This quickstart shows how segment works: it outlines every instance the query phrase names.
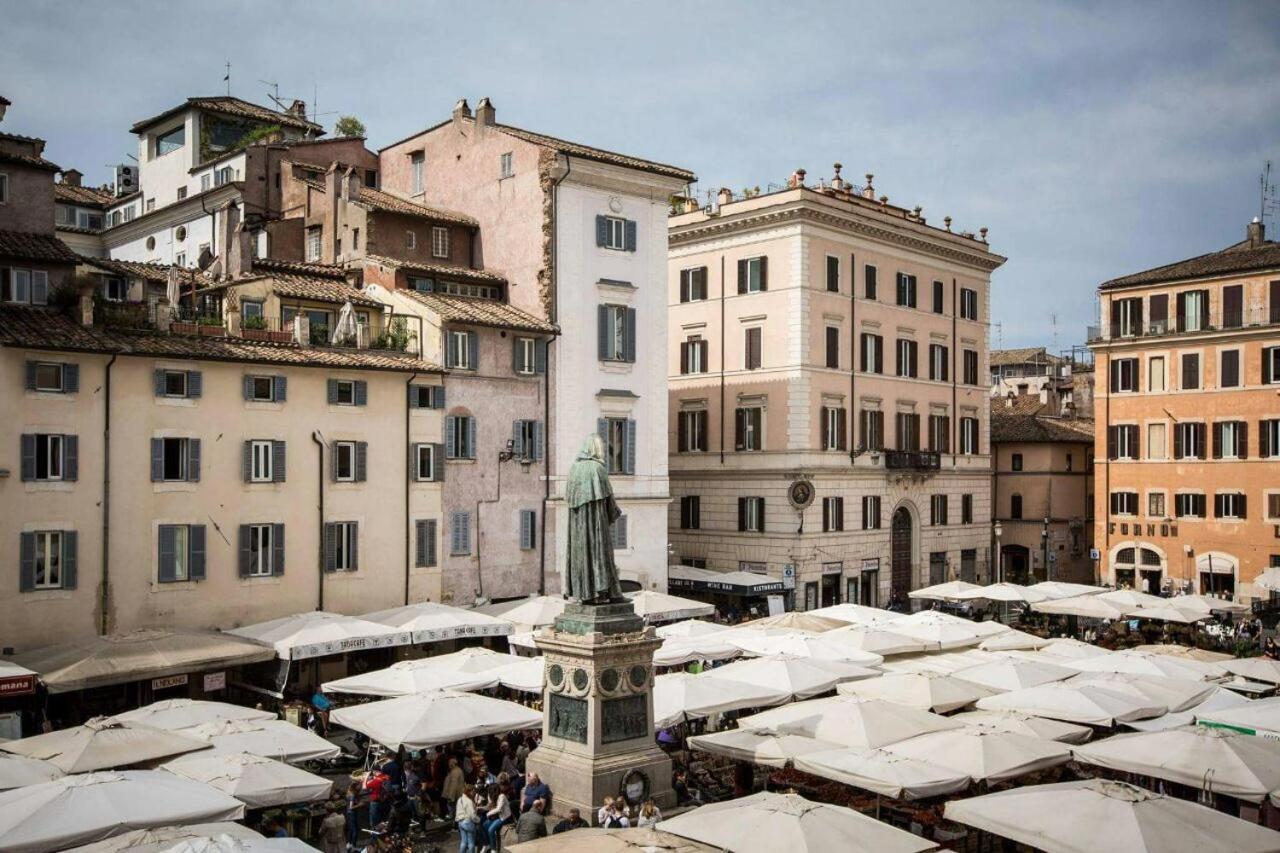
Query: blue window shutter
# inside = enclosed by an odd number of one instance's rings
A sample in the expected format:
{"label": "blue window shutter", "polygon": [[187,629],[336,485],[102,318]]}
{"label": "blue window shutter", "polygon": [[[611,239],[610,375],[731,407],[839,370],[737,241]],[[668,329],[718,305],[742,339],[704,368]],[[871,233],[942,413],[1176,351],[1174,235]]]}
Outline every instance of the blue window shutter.
{"label": "blue window shutter", "polygon": [[512,450],[517,459],[524,458],[525,453],[522,440],[522,430],[521,428],[523,421],[519,420],[513,421],[512,438]]}
{"label": "blue window shutter", "polygon": [[158,582],[171,582],[175,580],[176,544],[176,534],[174,525],[160,525],[158,529]]}
{"label": "blue window shutter", "polygon": [[596,215],[596,246],[603,247],[607,245],[608,231],[608,218],[602,215]]}
{"label": "blue window shutter", "polygon": [[278,375],[273,378],[273,399],[277,402],[285,402],[287,397],[287,377],[283,375]]}
{"label": "blue window shutter", "polygon": [[63,477],[64,481],[74,482],[78,481],[78,435],[63,435],[62,439],[63,453]]}
{"label": "blue window shutter", "polygon": [[463,512],[459,514],[460,518],[460,538],[461,552],[467,554],[471,554],[471,545],[470,526],[471,516],[469,512]]}
{"label": "blue window shutter", "polygon": [[22,434],[20,439],[21,457],[21,481],[35,481],[37,464],[36,457],[36,436],[32,434]]}
{"label": "blue window shutter", "polygon": [[202,375],[200,371],[187,371],[187,396],[190,398],[200,398],[202,395]]}
{"label": "blue window shutter", "polygon": [[626,420],[625,435],[625,473],[630,474],[635,474],[636,450],[636,422],[632,419]]}
{"label": "blue window shutter", "polygon": [[625,220],[625,250],[633,252],[637,250],[637,223],[632,220]]}
{"label": "blue window shutter", "polygon": [[542,374],[546,373],[547,367],[547,341],[543,340],[537,340],[534,347],[535,359],[535,373]]}
{"label": "blue window shutter", "polygon": [[272,441],[273,474],[272,481],[278,483],[286,481],[286,443],[283,441]]}
{"label": "blue window shutter", "polygon": [[338,400],[338,383],[336,379],[331,378],[327,380],[327,400],[329,404],[336,404]]}
{"label": "blue window shutter", "polygon": [[534,421],[534,457],[535,461],[542,461],[544,453],[544,436],[543,423],[540,421]]}
{"label": "blue window shutter", "polygon": [[32,391],[36,390],[37,384],[36,378],[37,372],[37,363],[34,361],[25,361],[25,384],[26,390]]}
{"label": "blue window shutter", "polygon": [[190,525],[189,530],[189,579],[195,581],[203,581],[206,576],[206,530],[205,525]]}
{"label": "blue window shutter", "polygon": [[348,523],[350,531],[351,561],[350,570],[358,570],[359,566],[359,527],[358,522],[353,521]]}
{"label": "blue window shutter", "polygon": [[445,409],[446,391],[444,384],[437,386],[433,386],[432,401],[432,408],[441,409]]}
{"label": "blue window shutter", "polygon": [[473,416],[468,416],[466,419],[469,436],[468,458],[473,459],[477,458],[477,419]]}
{"label": "blue window shutter", "polygon": [[275,522],[272,526],[272,576],[283,576],[285,568],[285,524]]}
{"label": "blue window shutter", "polygon": [[79,390],[79,366],[76,364],[63,364],[63,393],[77,393]]}
{"label": "blue window shutter", "polygon": [[410,409],[420,408],[419,401],[419,386],[410,385],[407,389],[407,404]]}
{"label": "blue window shutter", "polygon": [[242,475],[243,481],[247,483],[251,481],[252,475],[252,441],[247,440],[243,442],[242,461]]}
{"label": "blue window shutter", "polygon": [[20,592],[28,592],[34,590],[35,586],[35,532],[22,532],[20,536]]}
{"label": "blue window shutter", "polygon": [[609,355],[609,344],[611,337],[609,328],[611,317],[612,316],[608,306],[604,305],[598,305],[598,360],[606,360]]}
{"label": "blue window shutter", "polygon": [[512,372],[518,374],[521,372],[522,362],[522,349],[521,344],[523,339],[515,335],[512,339]]}
{"label": "blue window shutter", "polygon": [[415,554],[414,563],[415,567],[424,567],[426,564],[426,520],[415,520]]}
{"label": "blue window shutter", "polygon": [[201,465],[201,439],[187,439],[187,480],[190,482],[199,482],[201,473],[200,469]]}
{"label": "blue window shutter", "polygon": [[445,478],[445,458],[444,445],[439,443],[434,443],[429,446],[432,448],[432,481],[437,482],[442,482]]}
{"label": "blue window shutter", "polygon": [[151,478],[152,482],[159,482],[163,481],[164,476],[164,443],[163,439],[157,438],[151,438]]}
{"label": "blue window shutter", "polygon": [[446,416],[445,421],[446,443],[446,456],[450,458],[457,458],[457,416]]}
{"label": "blue window shutter", "polygon": [[253,398],[254,384],[254,377],[250,375],[245,375],[243,378],[243,399],[250,402]]}
{"label": "blue window shutter", "polygon": [[356,380],[354,383],[354,393],[355,405],[360,406],[366,406],[368,395],[367,386],[367,382],[363,380]]}
{"label": "blue window shutter", "polygon": [[473,331],[467,333],[468,346],[469,350],[469,363],[470,369],[478,371],[480,367],[479,358],[479,346],[478,333]]}
{"label": "blue window shutter", "polygon": [[355,476],[356,482],[365,482],[367,479],[367,463],[368,443],[362,441],[356,443]]}
{"label": "blue window shutter", "polygon": [[438,528],[438,522],[434,519],[429,519],[425,521],[425,532],[426,538],[424,566],[434,566],[438,565],[437,552]]}
{"label": "blue window shutter", "polygon": [[533,528],[532,519],[532,513],[528,510],[521,509],[519,513],[520,517],[520,548],[524,550],[533,548],[532,539]]}
{"label": "blue window shutter", "polygon": [[153,373],[154,392],[157,397],[165,396],[165,377],[166,371],[157,368]]}
{"label": "blue window shutter", "polygon": [[628,362],[636,362],[636,309],[627,307],[625,315],[624,342],[624,350],[623,359]]}
{"label": "blue window shutter", "polygon": [[325,571],[335,571],[337,558],[338,536],[337,524],[333,523],[324,523],[324,559],[323,563]]}
{"label": "blue window shutter", "polygon": [[78,575],[77,559],[78,555],[78,536],[76,531],[62,531],[62,588],[70,590],[75,589],[77,585]]}
{"label": "blue window shutter", "polygon": [[249,576],[252,559],[251,539],[252,535],[250,525],[240,525],[238,533],[238,575],[243,578]]}
{"label": "blue window shutter", "polygon": [[611,524],[611,537],[613,550],[622,550],[627,548],[628,533],[627,526],[628,519],[626,515],[621,515]]}
{"label": "blue window shutter", "polygon": [[597,422],[597,432],[604,444],[606,455],[608,454],[608,445],[609,441],[608,428],[608,420],[605,418],[599,418]]}

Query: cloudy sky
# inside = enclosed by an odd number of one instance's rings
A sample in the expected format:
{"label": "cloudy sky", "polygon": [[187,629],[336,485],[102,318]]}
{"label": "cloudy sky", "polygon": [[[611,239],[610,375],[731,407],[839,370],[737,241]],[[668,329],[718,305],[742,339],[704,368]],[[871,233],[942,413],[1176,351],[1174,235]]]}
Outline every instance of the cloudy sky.
{"label": "cloudy sky", "polygon": [[317,100],[323,123],[349,113],[364,120],[374,149],[446,117],[457,97],[493,99],[500,121],[692,168],[702,190],[778,183],[799,166],[816,180],[839,161],[854,180],[872,171],[877,189],[903,206],[921,205],[932,223],[950,214],[958,231],[989,227],[992,248],[1010,259],[994,276],[992,346],[1053,345],[1056,314],[1058,348],[1081,342],[1094,313],[1094,287],[1104,279],[1222,247],[1243,237],[1246,222],[1258,212],[1258,173],[1268,157],[1280,162],[1280,3],[1055,3],[581,2],[129,2],[62,4],[3,1],[6,49],[0,53],[0,92],[13,101],[4,130],[46,137],[49,157],[99,183],[134,147],[127,127],[190,96],[223,93],[224,62],[232,63],[232,94],[264,103],[273,80],[283,96]]}

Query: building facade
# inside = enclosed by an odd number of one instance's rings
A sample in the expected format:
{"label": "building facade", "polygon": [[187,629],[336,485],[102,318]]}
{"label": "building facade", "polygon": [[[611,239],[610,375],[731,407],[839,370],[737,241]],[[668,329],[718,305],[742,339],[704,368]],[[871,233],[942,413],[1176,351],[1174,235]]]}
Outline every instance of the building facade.
{"label": "building facade", "polygon": [[1244,240],[1223,250],[1105,282],[1100,286],[1101,326],[1092,342],[1099,378],[1096,394],[1096,536],[1106,581],[1151,591],[1168,590],[1264,598],[1251,583],[1267,567],[1280,565],[1280,244],[1266,240],[1261,222],[1249,224]]}
{"label": "building facade", "polygon": [[921,214],[876,199],[874,187],[854,188],[837,173],[832,183],[808,187],[800,171],[779,191],[737,199],[722,190],[718,207],[705,211],[692,202],[670,219],[668,352],[672,493],[669,524],[676,557],[687,566],[765,573],[792,586],[794,608],[808,609],[845,600],[883,605],[929,583],[958,577],[981,582],[989,577],[991,530],[987,341],[990,273],[1004,262],[981,238],[929,225]]}

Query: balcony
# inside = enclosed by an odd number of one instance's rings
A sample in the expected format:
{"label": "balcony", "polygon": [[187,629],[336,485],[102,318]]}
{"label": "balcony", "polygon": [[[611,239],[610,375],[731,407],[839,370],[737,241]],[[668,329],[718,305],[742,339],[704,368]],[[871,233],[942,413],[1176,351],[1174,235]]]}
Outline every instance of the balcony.
{"label": "balcony", "polygon": [[1206,316],[1176,316],[1161,320],[1146,320],[1140,325],[1130,323],[1110,324],[1088,327],[1089,342],[1122,340],[1173,335],[1185,335],[1274,326],[1280,326],[1280,309],[1268,307],[1257,309],[1238,309]]}
{"label": "balcony", "polygon": [[941,466],[941,454],[937,452],[924,451],[886,450],[885,455],[885,469],[892,470],[926,472],[939,471]]}

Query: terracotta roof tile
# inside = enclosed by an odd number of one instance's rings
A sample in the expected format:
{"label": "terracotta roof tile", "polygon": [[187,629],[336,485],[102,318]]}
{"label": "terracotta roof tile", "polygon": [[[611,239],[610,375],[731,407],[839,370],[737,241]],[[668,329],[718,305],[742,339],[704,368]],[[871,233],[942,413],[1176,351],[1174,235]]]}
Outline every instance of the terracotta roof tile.
{"label": "terracotta roof tile", "polygon": [[1054,363],[1061,360],[1058,356],[1049,355],[1044,347],[1028,347],[1004,350],[993,350],[990,354],[990,362],[992,366],[1027,363],[1039,359],[1048,363]]}
{"label": "terracotta roof tile", "polygon": [[361,186],[356,204],[373,211],[382,211],[412,216],[435,221],[474,227],[478,226],[478,220],[464,214],[430,207],[416,203],[384,191]]}
{"label": "terracotta roof tile", "polygon": [[75,264],[79,257],[54,235],[15,231],[0,231],[0,258],[57,263]]}
{"label": "terracotta roof tile", "polygon": [[1100,285],[1101,290],[1131,286],[1248,272],[1280,268],[1280,242],[1266,241],[1257,246],[1252,246],[1245,241],[1214,252],[1107,281]]}
{"label": "terracotta roof tile", "polygon": [[688,182],[695,180],[695,174],[688,170],[654,161],[622,154],[577,143],[503,124],[495,124],[496,128],[514,137],[549,148],[563,154],[668,176]]}
{"label": "terracotta roof tile", "polygon": [[506,283],[507,279],[502,275],[492,271],[471,269],[462,267],[407,261],[376,255],[369,255],[366,260],[394,269],[402,269],[410,273],[419,273],[424,275],[437,276],[463,281],[490,284],[499,284]]}
{"label": "terracotta roof tile", "polygon": [[[348,284],[344,268],[338,266],[271,260],[255,261],[253,271],[254,276],[270,278],[275,294],[283,297],[340,304],[347,301],[359,306],[381,308],[384,304]],[[234,285],[240,282],[233,280],[221,286]]]}
{"label": "terracotta roof tile", "polygon": [[61,171],[60,166],[40,156],[25,154],[13,151],[0,150],[0,163],[7,163],[27,166],[51,172]]}
{"label": "terracotta roof tile", "polygon": [[504,302],[480,298],[406,290],[399,291],[439,314],[445,322],[510,329],[548,334],[559,334],[556,326]]}
{"label": "terracotta roof tile", "polygon": [[54,185],[55,195],[55,200],[86,206],[104,207],[113,203],[117,200],[112,193],[92,187],[74,186],[59,182]]}
{"label": "terracotta roof tile", "polygon": [[[991,442],[996,443],[1028,443],[1049,442],[1072,443],[1092,443],[1094,439],[1094,420],[1053,417],[1043,414],[1045,407],[1035,395],[1015,398],[1015,407],[1010,409],[1003,398],[993,398],[991,402]],[[1016,405],[1022,401],[1027,401],[1026,405]]]}
{"label": "terracotta roof tile", "polygon": [[130,132],[135,134],[149,126],[170,116],[190,108],[195,108],[220,114],[309,131],[325,133],[320,125],[291,114],[271,109],[230,96],[189,97],[185,102],[150,118],[135,123],[131,128]]}
{"label": "terracotta roof tile", "polygon": [[[82,256],[78,256],[80,264],[125,277],[141,279],[149,283],[160,284],[167,284],[171,265]],[[193,276],[197,285],[202,288],[214,285],[214,281],[198,271],[179,266],[180,281],[184,289],[189,289]]]}

